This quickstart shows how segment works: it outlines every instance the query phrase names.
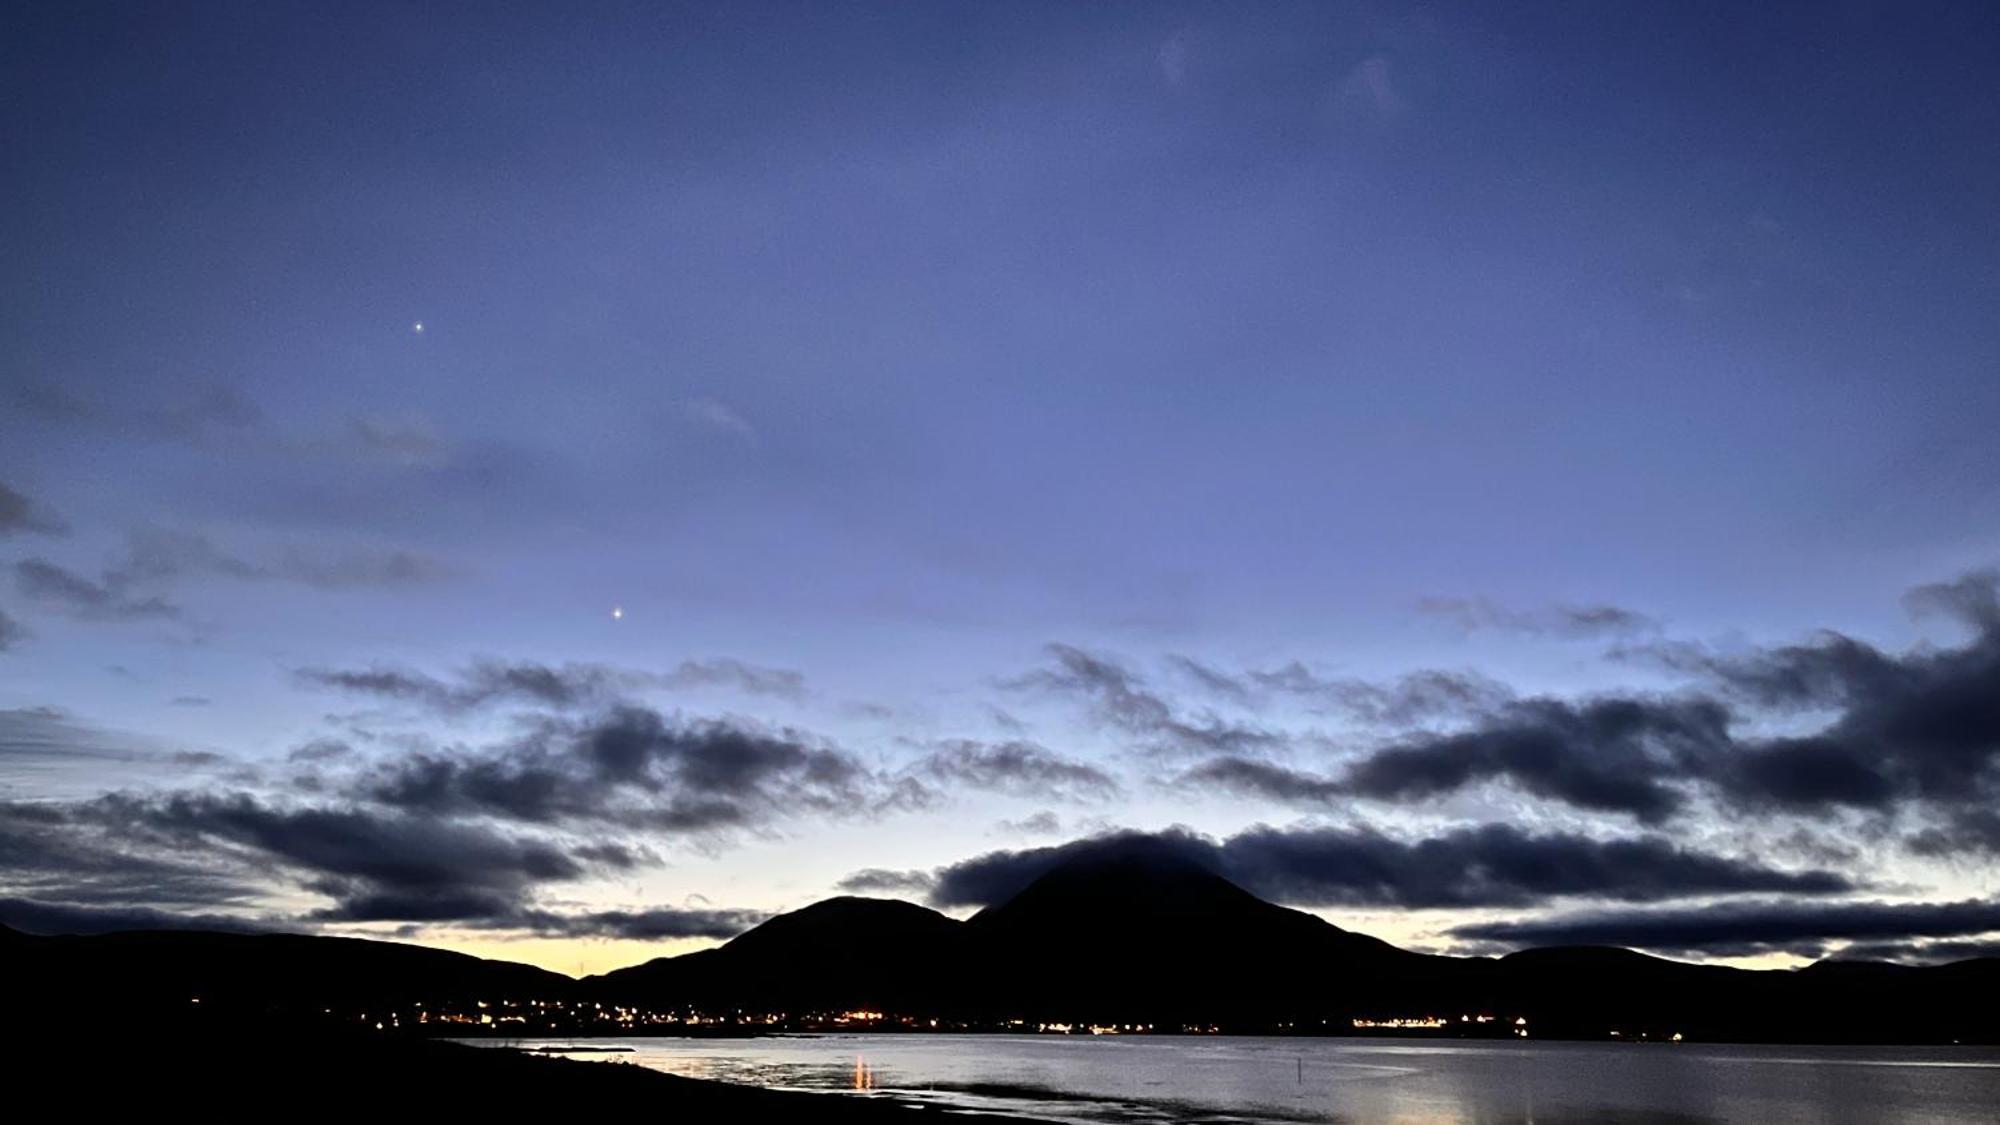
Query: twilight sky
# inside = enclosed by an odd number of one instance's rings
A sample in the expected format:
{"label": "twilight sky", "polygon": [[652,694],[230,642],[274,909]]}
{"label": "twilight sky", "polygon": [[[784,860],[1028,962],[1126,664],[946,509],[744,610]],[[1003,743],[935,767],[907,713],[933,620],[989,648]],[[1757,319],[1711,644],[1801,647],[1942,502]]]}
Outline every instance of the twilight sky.
{"label": "twilight sky", "polygon": [[2000,12],[1986,4],[1368,4],[68,4],[15,6],[0,45],[0,922],[42,931],[219,924],[403,937],[584,972],[688,949],[845,888],[969,911],[1106,833],[1161,832],[1256,892],[1413,947],[1471,953],[1578,940],[1775,964],[1841,953],[1939,959],[2000,947],[2000,441]]}

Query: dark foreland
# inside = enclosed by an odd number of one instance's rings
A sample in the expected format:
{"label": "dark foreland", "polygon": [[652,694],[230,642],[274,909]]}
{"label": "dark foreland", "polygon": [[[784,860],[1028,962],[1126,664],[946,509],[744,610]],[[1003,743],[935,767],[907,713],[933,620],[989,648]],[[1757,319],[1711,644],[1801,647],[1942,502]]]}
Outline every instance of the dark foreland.
{"label": "dark foreland", "polygon": [[38,937],[0,929],[5,988],[19,1009],[117,1027],[197,1010],[212,1018],[450,1035],[751,1033],[758,1030],[871,1029],[1375,1034],[1653,1040],[1937,1043],[2000,1042],[2000,959],[1926,967],[1828,960],[1800,970],[1750,970],[1676,962],[1615,948],[1538,948],[1495,959],[1420,955],[1259,899],[1198,864],[1143,846],[1082,857],[1051,870],[1011,898],[962,922],[908,902],[844,896],[774,918],[719,947],[578,980],[532,967],[397,943],[299,935],[160,932]]}

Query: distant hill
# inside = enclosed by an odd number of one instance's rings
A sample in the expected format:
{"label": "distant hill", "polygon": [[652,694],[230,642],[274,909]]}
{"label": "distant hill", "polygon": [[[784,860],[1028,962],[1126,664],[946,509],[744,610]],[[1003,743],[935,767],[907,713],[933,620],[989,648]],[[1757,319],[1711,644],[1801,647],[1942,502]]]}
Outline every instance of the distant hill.
{"label": "distant hill", "polygon": [[287,1013],[336,1004],[344,1010],[374,1004],[473,1002],[481,999],[569,997],[578,991],[574,979],[536,967],[403,943],[287,934],[252,934],[191,931],[135,931],[83,936],[30,936],[0,926],[0,986],[11,999],[28,1004],[40,1000],[71,1007],[87,1004],[108,1005],[112,1011],[182,1007],[198,997],[210,1008]]}
{"label": "distant hill", "polygon": [[584,985],[591,996],[663,1007],[774,1011],[841,1010],[906,1011],[933,1008],[948,1001],[968,965],[963,923],[904,901],[841,896],[775,917],[720,947],[653,961],[588,979]]}

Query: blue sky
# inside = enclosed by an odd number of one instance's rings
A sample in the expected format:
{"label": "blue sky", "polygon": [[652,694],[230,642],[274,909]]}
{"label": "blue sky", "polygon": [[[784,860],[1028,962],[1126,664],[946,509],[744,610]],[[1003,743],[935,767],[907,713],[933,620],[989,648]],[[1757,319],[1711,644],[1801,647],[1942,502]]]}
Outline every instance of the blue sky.
{"label": "blue sky", "polygon": [[[804,802],[792,776],[739,821],[694,833],[426,810],[513,842],[614,834],[647,860],[514,888],[507,917],[312,917],[360,894],[308,862],[223,902],[121,900],[120,905],[502,948],[568,969],[639,959],[657,945],[531,930],[518,910],[783,909],[827,893],[856,869],[917,871],[1112,829],[1363,826],[1405,841],[1489,823],[1610,841],[1663,828],[1536,793],[1507,771],[1447,793],[1298,799],[1179,780],[1203,761],[1063,669],[1062,645],[1122,667],[1182,725],[1206,716],[1278,736],[1225,749],[1333,780],[1372,752],[1518,720],[1500,694],[1399,725],[1324,694],[1438,668],[1546,700],[1726,698],[1738,734],[1812,733],[1859,705],[1850,693],[1801,712],[1729,694],[1747,663],[1837,629],[1902,662],[1986,643],[1979,614],[1911,616],[1904,591],[1978,572],[2000,557],[1996,285],[2000,29],[1984,5],[1213,5],[202,5],[50,5],[14,11],[0,56],[10,166],[0,184],[0,482],[3,561],[0,798],[75,815],[102,796],[231,795],[270,810],[413,816],[362,781],[427,754],[467,760],[577,739],[621,703],[654,709],[683,734],[719,722],[842,756],[868,777]],[[1708,853],[1843,870],[1859,895],[1962,898],[1988,893],[1985,852],[1914,852],[1902,842],[1957,815],[1914,779],[1894,802],[1789,811],[1767,826],[1792,852],[1740,835],[1744,794],[1697,793],[1691,838]],[[454,685],[482,660],[598,673],[585,700],[330,688],[325,673],[376,669]],[[1425,913],[1395,901],[1300,902],[1392,937],[1442,948],[1459,913],[1598,908],[1587,894]],[[933,769],[940,746],[1016,744],[1104,775],[1087,793]],[[1178,658],[1239,678],[1300,662],[1322,694],[1204,681]],[[188,821],[179,830],[227,867],[260,845]],[[72,882],[22,875],[13,899],[82,910]],[[350,749],[307,783],[293,752],[328,739]],[[134,825],[97,820],[111,854],[137,856]]]}

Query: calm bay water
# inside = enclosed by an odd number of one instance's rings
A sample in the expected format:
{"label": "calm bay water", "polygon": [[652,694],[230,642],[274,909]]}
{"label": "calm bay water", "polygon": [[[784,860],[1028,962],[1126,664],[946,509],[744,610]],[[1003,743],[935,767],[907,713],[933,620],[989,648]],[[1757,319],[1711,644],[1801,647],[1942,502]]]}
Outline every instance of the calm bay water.
{"label": "calm bay water", "polygon": [[[1115,1122],[1292,1122],[1519,1125],[1755,1123],[1762,1125],[1833,1122],[1924,1125],[2000,1122],[2000,1049],[1976,1048],[1734,1046],[1252,1038],[821,1035],[726,1040],[642,1038],[586,1041],[586,1046],[629,1046],[633,1053],[576,1057],[621,1060],[684,1076],[766,1086],[926,1101],[1092,1125]],[[535,1046],[566,1041],[528,1039],[510,1045]]]}

